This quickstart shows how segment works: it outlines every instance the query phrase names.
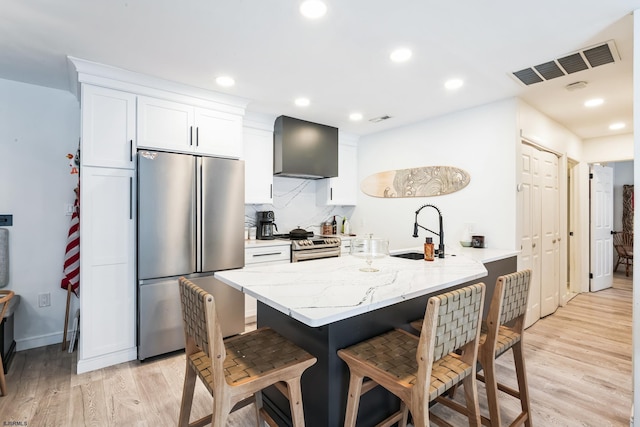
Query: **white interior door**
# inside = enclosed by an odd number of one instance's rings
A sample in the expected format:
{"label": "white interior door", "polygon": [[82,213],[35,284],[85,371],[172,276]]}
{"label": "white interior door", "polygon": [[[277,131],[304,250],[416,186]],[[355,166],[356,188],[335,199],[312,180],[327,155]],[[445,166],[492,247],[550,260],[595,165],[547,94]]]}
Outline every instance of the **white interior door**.
{"label": "white interior door", "polygon": [[591,273],[590,288],[592,292],[612,287],[613,251],[612,235],[613,227],[613,168],[597,165],[592,165],[592,176],[590,188],[591,196],[590,200],[591,204]]}
{"label": "white interior door", "polygon": [[522,144],[522,186],[519,193],[522,198],[522,223],[520,265],[519,269],[532,269],[532,274],[525,326],[530,326],[540,318],[540,247],[540,164],[538,150],[528,145]]}
{"label": "white interior door", "polygon": [[551,314],[556,310],[559,304],[559,266],[560,258],[559,247],[559,200],[558,177],[558,159],[555,154],[538,150],[541,162],[541,230],[541,241],[542,245],[541,258],[540,281],[541,285],[540,312],[541,317]]}

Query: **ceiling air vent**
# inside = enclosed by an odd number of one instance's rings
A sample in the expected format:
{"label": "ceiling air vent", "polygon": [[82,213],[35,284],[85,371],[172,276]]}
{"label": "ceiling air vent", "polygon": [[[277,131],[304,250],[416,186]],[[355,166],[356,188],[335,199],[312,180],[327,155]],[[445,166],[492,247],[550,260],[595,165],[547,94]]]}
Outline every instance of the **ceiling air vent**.
{"label": "ceiling air vent", "polygon": [[606,43],[597,46],[593,46],[557,59],[512,73],[517,80],[525,85],[530,85],[592,68],[610,63],[614,63],[620,60],[614,41],[611,40]]}
{"label": "ceiling air vent", "polygon": [[391,116],[387,115],[383,115],[385,116],[381,116],[369,119],[370,122],[377,123],[382,121],[387,120],[391,118]]}

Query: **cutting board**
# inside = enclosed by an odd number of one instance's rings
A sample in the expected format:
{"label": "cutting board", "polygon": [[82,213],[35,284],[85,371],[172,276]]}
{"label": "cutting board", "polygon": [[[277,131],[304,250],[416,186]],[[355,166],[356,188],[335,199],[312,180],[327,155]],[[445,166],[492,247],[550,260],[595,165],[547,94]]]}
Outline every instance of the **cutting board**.
{"label": "cutting board", "polygon": [[397,198],[424,197],[446,195],[461,190],[470,183],[470,174],[462,169],[449,166],[425,166],[414,168],[386,171],[373,174],[365,178],[361,184],[361,190],[366,194],[374,197],[387,198]]}

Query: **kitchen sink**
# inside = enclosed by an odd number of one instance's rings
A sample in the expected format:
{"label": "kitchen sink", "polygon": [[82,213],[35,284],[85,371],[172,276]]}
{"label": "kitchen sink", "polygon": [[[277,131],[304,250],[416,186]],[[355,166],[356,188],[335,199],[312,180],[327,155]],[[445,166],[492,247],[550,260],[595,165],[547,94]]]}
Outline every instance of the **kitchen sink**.
{"label": "kitchen sink", "polygon": [[403,258],[407,259],[420,260],[424,259],[424,254],[421,252],[407,252],[403,253],[393,254],[390,256],[395,257]]}

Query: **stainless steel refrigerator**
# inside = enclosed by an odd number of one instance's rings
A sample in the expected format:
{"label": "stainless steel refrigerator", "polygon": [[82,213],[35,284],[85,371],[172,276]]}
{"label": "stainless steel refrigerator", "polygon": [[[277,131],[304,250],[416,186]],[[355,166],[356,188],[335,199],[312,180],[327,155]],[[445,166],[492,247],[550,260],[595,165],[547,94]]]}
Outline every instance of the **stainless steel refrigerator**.
{"label": "stainless steel refrigerator", "polygon": [[181,349],[185,346],[178,285],[179,277],[184,276],[212,294],[221,309],[218,313],[224,337],[244,332],[244,294],[213,278],[214,271],[244,267],[244,161],[142,150],[138,150],[138,251],[137,273],[138,283],[138,360]]}

